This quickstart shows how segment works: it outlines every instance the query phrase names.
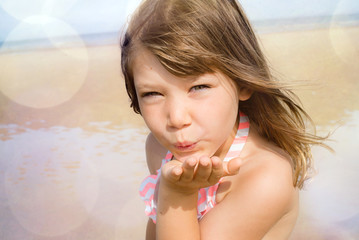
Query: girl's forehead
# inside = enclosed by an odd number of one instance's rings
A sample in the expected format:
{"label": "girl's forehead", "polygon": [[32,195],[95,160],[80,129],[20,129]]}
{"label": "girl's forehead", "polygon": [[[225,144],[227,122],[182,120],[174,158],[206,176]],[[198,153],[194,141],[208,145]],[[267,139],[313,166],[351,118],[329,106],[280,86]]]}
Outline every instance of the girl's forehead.
{"label": "girl's forehead", "polygon": [[174,75],[167,70],[160,62],[156,56],[150,51],[144,48],[141,49],[138,49],[134,56],[132,64],[132,67],[133,75],[136,79],[136,76],[149,75],[158,75],[162,77],[163,78],[178,78],[183,80],[186,79],[190,80],[195,78],[192,76],[179,77]]}
{"label": "girl's forehead", "polygon": [[[178,76],[182,78],[193,78],[207,72],[215,72],[206,66],[210,66],[202,63],[204,62],[199,60],[198,61],[187,59],[187,62],[183,59],[179,59],[175,53],[171,52],[159,53],[159,57],[155,52],[155,54],[150,50],[139,43],[131,52],[131,59],[130,64],[132,70],[135,65],[138,69],[140,65],[142,68],[144,65],[153,67],[153,68],[166,70],[168,72],[174,75]],[[203,70],[198,70],[200,65],[204,65]],[[199,65],[198,62],[203,62]]]}
{"label": "girl's forehead", "polygon": [[132,54],[133,64],[134,66],[138,65],[142,65],[144,64],[149,65],[153,65],[157,63],[158,61],[154,54],[145,48],[140,46],[134,50]]}
{"label": "girl's forehead", "polygon": [[132,68],[134,77],[141,75],[147,74],[156,74],[166,76],[167,74],[167,77],[171,75],[162,65],[156,57],[149,50],[145,49],[139,49],[138,51],[137,49],[132,62]]}
{"label": "girl's forehead", "polygon": [[219,71],[214,71],[196,75],[178,76],[174,75],[167,70],[161,63],[153,53],[144,47],[137,48],[133,60],[132,65],[132,69],[134,80],[136,85],[140,82],[148,82],[152,79],[157,77],[166,80],[176,80],[176,82],[183,84],[190,84],[194,82],[211,81],[216,81],[220,83],[230,83],[230,85],[236,85],[234,81],[224,74]]}

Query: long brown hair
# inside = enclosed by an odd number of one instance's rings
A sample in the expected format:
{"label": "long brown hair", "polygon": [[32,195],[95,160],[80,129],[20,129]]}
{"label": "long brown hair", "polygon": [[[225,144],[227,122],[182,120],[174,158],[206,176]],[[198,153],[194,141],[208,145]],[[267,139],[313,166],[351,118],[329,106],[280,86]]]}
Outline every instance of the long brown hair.
{"label": "long brown hair", "polygon": [[293,92],[273,78],[269,68],[250,24],[239,3],[234,0],[144,0],[133,15],[121,44],[121,62],[127,91],[131,101],[131,105],[136,113],[140,113],[131,66],[136,53],[136,49],[143,47],[151,52],[169,72],[177,76],[194,76],[219,71],[227,75],[241,87],[245,87],[252,90],[253,94],[249,100],[240,102],[240,110],[246,114],[261,136],[274,143],[287,152],[291,157],[293,164],[293,185],[302,188],[312,164],[311,145],[316,144],[322,145],[323,138],[306,132],[306,120],[311,121],[309,116],[297,102]]}

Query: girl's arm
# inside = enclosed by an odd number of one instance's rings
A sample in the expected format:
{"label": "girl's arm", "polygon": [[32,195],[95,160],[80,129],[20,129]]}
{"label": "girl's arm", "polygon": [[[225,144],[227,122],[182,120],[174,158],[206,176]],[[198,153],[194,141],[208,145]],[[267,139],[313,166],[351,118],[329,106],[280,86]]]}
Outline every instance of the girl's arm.
{"label": "girl's arm", "polygon": [[[272,153],[267,153],[264,155],[256,155],[246,161],[242,166],[238,175],[226,178],[221,184],[231,189],[225,198],[210,211],[206,214],[200,222],[201,238],[206,240],[223,239],[242,239],[246,240],[259,239],[276,239],[274,240],[288,239],[296,217],[296,209],[297,205],[298,191],[292,184],[292,169],[288,160],[280,157]],[[274,236],[272,229],[281,229],[278,235]]]}
{"label": "girl's arm", "polygon": [[162,167],[159,189],[159,195],[157,209],[157,225],[156,229],[157,235],[157,239],[200,239],[200,225],[197,219],[197,208],[198,192],[199,188],[207,187],[213,185],[218,182],[221,177],[237,173],[240,163],[240,159],[232,160],[228,166],[223,164],[221,160],[217,157],[201,157],[200,159],[190,158],[184,161],[183,163],[176,160],[173,160]]}
{"label": "girl's arm", "polygon": [[206,240],[225,239],[262,239],[279,220],[291,210],[293,201],[296,196],[296,189],[292,186],[291,166],[287,160],[269,153],[264,156],[258,155],[251,159],[243,165],[239,174],[227,178],[221,185],[226,185],[231,189],[225,198],[203,217],[201,221],[197,222],[197,202],[199,185],[206,187],[219,179],[222,175],[229,175],[225,168],[212,157],[210,164],[198,162],[197,170],[190,168],[194,165],[189,162],[180,163],[173,160],[162,167],[162,171],[160,183],[156,230],[158,239],[174,240],[179,239],[202,239]]}
{"label": "girl's arm", "polygon": [[[162,159],[166,155],[167,151],[164,147],[162,147],[151,133],[147,136],[146,143],[146,158],[147,164],[150,174],[154,175],[158,173],[156,171],[160,168]],[[156,226],[153,222],[149,217],[146,229],[146,240],[155,240],[156,238]]]}
{"label": "girl's arm", "polygon": [[[219,188],[227,190],[226,197],[202,218],[201,222],[197,222],[197,188],[213,184],[220,175],[229,174],[229,169],[238,168],[238,163],[228,167],[217,166],[216,158],[210,167],[205,164],[196,169],[201,172],[202,178],[211,180],[206,182],[198,178],[191,179],[195,170],[191,168],[191,163],[181,163],[177,161],[171,161],[162,168],[162,176],[160,184],[158,208],[157,213],[157,225],[153,224],[151,219],[147,226],[147,240],[154,239],[157,231],[157,239],[202,239],[206,240],[217,239],[262,239],[271,228],[291,209],[297,192],[292,185],[292,170],[288,159],[268,151],[263,154],[257,154],[251,158],[246,158],[239,173],[233,176],[225,177]],[[148,152],[148,158],[155,155]],[[150,164],[157,161],[148,160]],[[147,147],[151,144],[148,140]],[[155,140],[155,145],[159,143]]]}
{"label": "girl's arm", "polygon": [[153,222],[152,219],[149,218],[147,223],[146,234],[146,240],[156,240],[156,226]]}

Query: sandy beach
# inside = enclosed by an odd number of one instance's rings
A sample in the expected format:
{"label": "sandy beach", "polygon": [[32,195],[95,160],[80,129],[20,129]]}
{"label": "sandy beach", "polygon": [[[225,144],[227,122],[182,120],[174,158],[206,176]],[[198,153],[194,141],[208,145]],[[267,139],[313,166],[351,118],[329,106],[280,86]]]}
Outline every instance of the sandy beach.
{"label": "sandy beach", "polygon": [[[91,46],[83,45],[75,47],[61,47],[31,51],[0,52],[0,189],[0,239],[143,239],[146,221],[143,211],[145,205],[140,201],[137,191],[140,182],[147,174],[143,149],[147,130],[140,116],[135,114],[130,108],[120,68],[120,51],[118,45]],[[320,149],[314,149],[318,172],[302,192],[301,213],[291,239],[358,239],[359,233],[357,226],[359,219],[359,192],[353,183],[359,181],[357,173],[359,155],[357,151],[359,136],[359,103],[358,99],[359,85],[359,27],[333,26],[327,28],[260,34],[260,41],[276,76],[290,83],[300,84],[294,90],[317,125],[320,133],[333,132],[334,141],[330,143],[336,154]]]}
{"label": "sandy beach", "polygon": [[317,125],[322,126],[334,124],[345,120],[349,117],[348,113],[359,109],[359,102],[357,99],[356,94],[359,89],[359,64],[357,60],[359,56],[359,28],[355,27],[340,28],[334,26],[328,29],[323,29],[307,31],[291,32],[285,32],[277,34],[265,34],[260,36],[267,56],[279,78],[289,81],[298,82],[303,86],[299,86],[295,91],[299,96],[305,108],[310,114]]}

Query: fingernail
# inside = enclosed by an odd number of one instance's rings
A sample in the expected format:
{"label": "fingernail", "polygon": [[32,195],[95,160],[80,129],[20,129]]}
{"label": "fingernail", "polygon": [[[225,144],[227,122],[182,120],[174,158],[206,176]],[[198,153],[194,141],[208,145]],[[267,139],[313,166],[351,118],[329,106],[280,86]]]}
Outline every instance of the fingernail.
{"label": "fingernail", "polygon": [[206,160],[202,160],[201,159],[200,164],[205,167],[209,165],[209,162]]}
{"label": "fingernail", "polygon": [[179,167],[175,167],[173,170],[174,174],[176,175],[180,175],[182,171]]}
{"label": "fingernail", "polygon": [[190,158],[188,161],[188,163],[190,167],[194,167],[197,163],[196,159],[194,158]]}

